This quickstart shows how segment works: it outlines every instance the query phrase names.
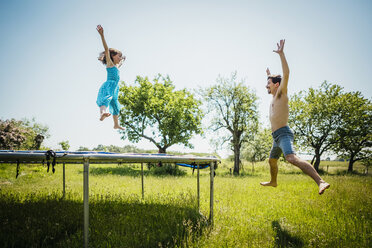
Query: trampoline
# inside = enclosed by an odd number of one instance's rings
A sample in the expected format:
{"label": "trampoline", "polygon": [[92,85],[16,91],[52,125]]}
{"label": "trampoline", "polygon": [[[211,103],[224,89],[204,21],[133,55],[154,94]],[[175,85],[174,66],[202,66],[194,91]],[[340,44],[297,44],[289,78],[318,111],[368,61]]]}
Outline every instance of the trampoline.
{"label": "trampoline", "polygon": [[141,163],[142,198],[144,198],[144,184],[143,163],[173,163],[178,165],[192,168],[197,170],[197,191],[198,211],[200,207],[200,183],[199,170],[210,167],[210,202],[209,223],[213,226],[213,199],[214,177],[214,168],[220,160],[215,157],[201,157],[189,155],[182,155],[182,156],[163,154],[125,154],[106,152],[99,152],[85,151],[81,152],[59,151],[55,152],[51,150],[47,151],[24,151],[0,150],[0,163],[13,163],[17,164],[17,177],[20,164],[25,163],[47,164],[49,172],[50,165],[54,173],[54,167],[58,164],[63,164],[63,198],[65,195],[65,164],[83,164],[83,196],[84,218],[84,247],[88,247],[89,237],[89,164],[110,164],[133,163]]}

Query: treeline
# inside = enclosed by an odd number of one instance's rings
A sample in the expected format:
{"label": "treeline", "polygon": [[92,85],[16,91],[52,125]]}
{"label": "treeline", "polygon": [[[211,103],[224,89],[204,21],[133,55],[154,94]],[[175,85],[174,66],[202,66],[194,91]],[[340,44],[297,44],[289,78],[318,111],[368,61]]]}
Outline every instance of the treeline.
{"label": "treeline", "polygon": [[[136,153],[136,154],[140,153],[149,154],[153,154],[158,153],[158,149],[142,149],[137,147],[133,145],[126,145],[122,147],[113,145],[109,145],[105,146],[106,145],[99,144],[98,146],[91,149],[87,148],[88,147],[81,146],[76,150],[79,151],[101,151],[105,152],[122,153]],[[175,155],[182,155],[191,154],[197,156],[209,156],[212,154],[206,153],[198,153],[196,152],[188,153],[177,151],[169,151],[168,154]]]}
{"label": "treeline", "polygon": [[[157,75],[152,81],[147,77],[138,76],[133,83],[121,82],[119,100],[122,106],[119,117],[121,125],[125,127],[125,131],[120,131],[121,138],[137,144],[142,138],[154,144],[157,150],[143,150],[130,145],[122,147],[99,145],[92,150],[126,153],[166,153],[168,148],[176,144],[181,144],[192,149],[194,145],[190,143],[191,137],[208,132],[212,135],[212,144],[217,151],[226,143],[234,153],[234,174],[239,174],[241,157],[253,162],[267,159],[271,146],[271,130],[259,123],[258,98],[255,92],[243,80],[239,80],[236,71],[228,77],[218,77],[213,85],[204,89],[199,89],[193,92],[186,89],[176,90],[172,80],[167,76]],[[345,92],[341,86],[325,82],[318,88],[311,88],[293,95],[290,99],[289,125],[295,131],[295,143],[299,151],[304,151],[314,154],[312,163],[318,171],[321,154],[328,152],[349,160],[349,171],[353,170],[354,161],[361,161],[367,166],[371,164],[372,139],[371,135],[372,113],[371,101],[367,99],[359,92]],[[0,127],[0,149],[37,149],[41,144],[36,135],[46,138],[48,129],[32,121],[1,120]],[[68,141],[60,141],[63,150],[69,150]],[[202,120],[207,116],[210,124],[206,127],[202,127]],[[85,147],[80,147],[79,150],[90,150]]]}

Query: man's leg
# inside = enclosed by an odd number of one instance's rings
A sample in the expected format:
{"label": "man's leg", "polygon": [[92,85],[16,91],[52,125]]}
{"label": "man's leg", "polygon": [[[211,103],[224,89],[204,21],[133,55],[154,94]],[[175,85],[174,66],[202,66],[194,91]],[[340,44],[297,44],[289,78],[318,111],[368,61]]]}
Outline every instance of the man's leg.
{"label": "man's leg", "polygon": [[276,187],[277,185],[277,180],[278,168],[277,161],[279,160],[272,158],[269,159],[270,168],[270,172],[271,178],[270,182],[261,182],[260,184],[263,186],[271,186]]}
{"label": "man's leg", "polygon": [[308,175],[318,184],[319,188],[319,194],[321,194],[327,189],[331,186],[323,180],[316,171],[310,163],[301,159],[294,154],[290,154],[285,156],[286,160],[292,164],[300,168],[304,173]]}

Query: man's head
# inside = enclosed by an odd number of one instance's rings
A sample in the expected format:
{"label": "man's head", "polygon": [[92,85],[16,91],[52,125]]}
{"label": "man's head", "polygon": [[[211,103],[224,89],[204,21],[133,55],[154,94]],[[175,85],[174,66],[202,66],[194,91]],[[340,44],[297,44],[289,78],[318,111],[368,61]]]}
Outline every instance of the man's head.
{"label": "man's head", "polygon": [[268,91],[268,94],[275,94],[275,93],[281,82],[281,75],[269,75],[267,79],[267,83],[266,87]]}

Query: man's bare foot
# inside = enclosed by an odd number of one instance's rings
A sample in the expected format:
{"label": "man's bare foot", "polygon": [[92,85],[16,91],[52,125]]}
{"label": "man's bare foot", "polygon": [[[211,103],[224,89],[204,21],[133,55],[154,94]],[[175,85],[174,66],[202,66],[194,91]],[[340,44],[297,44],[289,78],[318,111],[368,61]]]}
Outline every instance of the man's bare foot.
{"label": "man's bare foot", "polygon": [[319,193],[320,195],[324,193],[324,191],[330,187],[330,184],[329,184],[325,182],[321,183],[319,185]]}
{"label": "man's bare foot", "polygon": [[110,113],[104,112],[106,113],[102,113],[100,119],[100,121],[104,121],[103,120],[111,115]]}
{"label": "man's bare foot", "polygon": [[115,124],[114,129],[126,130],[125,129],[125,128],[118,125],[117,127]]}
{"label": "man's bare foot", "polygon": [[277,183],[275,182],[261,182],[260,184],[263,186],[268,186],[277,187]]}

